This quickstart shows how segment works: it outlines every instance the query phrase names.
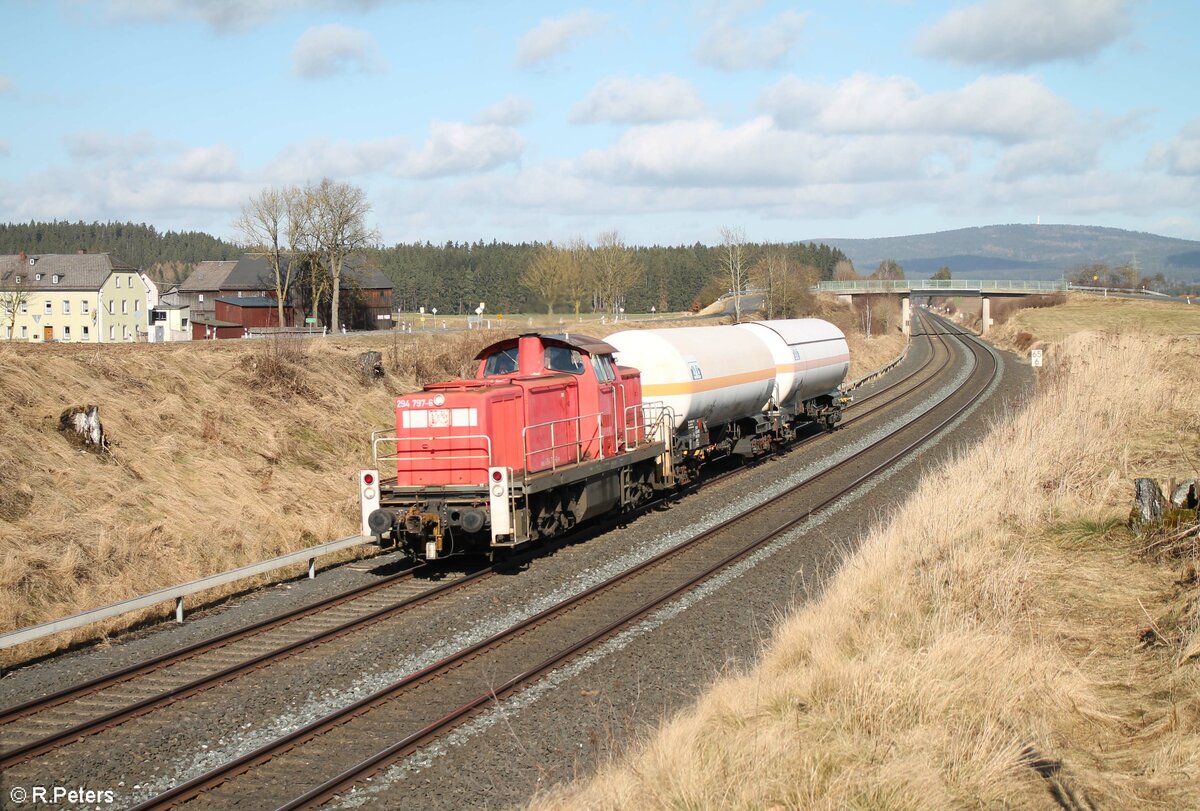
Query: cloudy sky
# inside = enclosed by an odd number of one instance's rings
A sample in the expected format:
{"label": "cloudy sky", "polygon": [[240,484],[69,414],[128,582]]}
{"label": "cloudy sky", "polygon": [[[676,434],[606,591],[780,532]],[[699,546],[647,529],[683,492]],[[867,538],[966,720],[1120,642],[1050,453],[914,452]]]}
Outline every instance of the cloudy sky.
{"label": "cloudy sky", "polygon": [[721,225],[743,226],[751,240],[903,235],[974,225],[1033,221],[1105,225],[1200,239],[1200,4],[1187,0],[839,0],[831,2],[599,2],[588,4],[478,0],[0,0],[0,219],[129,220],[228,236],[241,202],[266,185],[303,183],[327,176],[366,188],[383,241],[535,240],[589,237],[613,227],[633,243],[717,242]]}

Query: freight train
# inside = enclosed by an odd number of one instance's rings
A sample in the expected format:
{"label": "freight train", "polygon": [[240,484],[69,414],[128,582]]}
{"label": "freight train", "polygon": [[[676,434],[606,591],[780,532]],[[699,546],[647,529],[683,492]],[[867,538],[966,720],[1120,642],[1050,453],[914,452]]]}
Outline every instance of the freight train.
{"label": "freight train", "polygon": [[432,560],[468,552],[486,552],[496,558],[524,544],[557,535],[601,514],[637,509],[660,493],[687,485],[711,461],[731,456],[756,457],[786,446],[804,423],[834,430],[849,399],[841,390],[850,363],[846,336],[835,326],[818,318],[747,322],[739,325],[622,331],[603,340],[576,334],[527,334],[494,343],[480,352],[475,379],[429,384],[422,391],[395,399],[395,428],[371,435],[375,469],[359,471],[363,535],[401,546],[418,559]]}

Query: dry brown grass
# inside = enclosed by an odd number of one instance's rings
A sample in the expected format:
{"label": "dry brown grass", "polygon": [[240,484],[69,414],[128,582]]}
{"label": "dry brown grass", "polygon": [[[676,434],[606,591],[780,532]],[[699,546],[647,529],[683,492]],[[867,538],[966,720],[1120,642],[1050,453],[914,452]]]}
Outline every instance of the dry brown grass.
{"label": "dry brown grass", "polygon": [[1012,314],[1004,324],[989,333],[988,338],[1000,346],[1024,352],[1030,347],[1063,340],[1066,336],[1085,331],[1116,333],[1130,332],[1155,335],[1200,335],[1200,306],[1164,301],[1109,298],[1073,292],[1065,297],[1065,302],[1057,306],[1021,310]]}
{"label": "dry brown grass", "polygon": [[[1055,808],[1052,789],[1109,808],[1200,807],[1200,671],[1200,639],[1195,578],[1136,552],[1144,544],[1124,528],[1135,476],[1195,475],[1200,464],[1200,392],[1194,370],[1200,360],[1200,340],[1093,334],[1073,337],[1051,354],[1033,402],[965,455],[927,476],[916,493],[848,559],[821,598],[788,618],[755,669],[722,682],[590,782],[558,788],[534,802],[536,808]],[[1185,616],[1157,647],[1144,646],[1145,628]]]}
{"label": "dry brown grass", "polygon": [[[453,377],[462,372],[458,360],[505,333],[314,340],[296,339],[214,342],[173,345],[67,346],[0,345],[0,630],[8,631],[356,532],[355,473],[369,458],[369,433],[392,420],[390,396],[416,389],[420,380]],[[57,416],[65,407],[96,402],[113,446],[110,460],[74,450],[57,430]],[[5,663],[129,624],[141,617],[132,616],[3,653]],[[388,377],[378,385],[364,384],[355,362],[359,351],[381,349],[390,360]]]}
{"label": "dry brown grass", "polygon": [[[287,338],[163,345],[73,346],[0,343],[0,632],[31,625],[350,534],[357,528],[355,472],[370,460],[369,433],[392,422],[390,396],[418,389],[424,382],[474,376],[474,356],[485,346],[517,332],[497,330],[459,333],[341,337],[318,340]],[[67,406],[97,403],[113,447],[108,459],[75,450],[57,430],[58,416]],[[165,606],[0,653],[0,666],[122,628],[169,608]],[[387,375],[378,386],[363,382],[356,360],[359,352],[381,350]],[[902,343],[875,338],[869,352],[852,344],[859,366],[877,355],[895,356]],[[608,334],[615,327],[591,323],[592,334]]]}

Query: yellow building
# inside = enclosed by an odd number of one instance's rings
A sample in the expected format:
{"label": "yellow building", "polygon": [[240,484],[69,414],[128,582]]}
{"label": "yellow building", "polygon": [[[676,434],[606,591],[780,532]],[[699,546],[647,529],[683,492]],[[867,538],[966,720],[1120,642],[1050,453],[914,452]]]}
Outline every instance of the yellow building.
{"label": "yellow building", "polygon": [[23,252],[17,255],[0,256],[0,338],[36,342],[106,343],[145,340],[149,322],[149,289],[136,268],[108,254],[59,254],[31,255]]}

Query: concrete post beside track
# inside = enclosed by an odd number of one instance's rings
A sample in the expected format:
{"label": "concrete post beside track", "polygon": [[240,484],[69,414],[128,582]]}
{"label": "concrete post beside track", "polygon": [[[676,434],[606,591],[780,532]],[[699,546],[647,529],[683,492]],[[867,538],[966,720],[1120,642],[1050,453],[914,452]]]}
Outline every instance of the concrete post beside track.
{"label": "concrete post beside track", "polygon": [[903,334],[907,336],[911,335],[911,312],[910,299],[907,295],[901,298],[901,321]]}
{"label": "concrete post beside track", "polygon": [[987,333],[991,324],[990,307],[990,299],[984,295],[981,299],[980,335],[988,334]]}

